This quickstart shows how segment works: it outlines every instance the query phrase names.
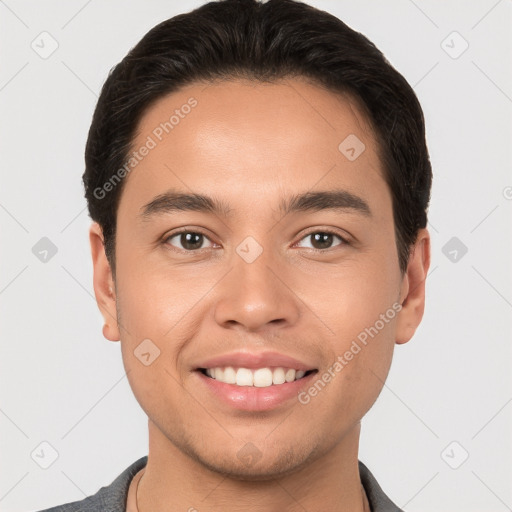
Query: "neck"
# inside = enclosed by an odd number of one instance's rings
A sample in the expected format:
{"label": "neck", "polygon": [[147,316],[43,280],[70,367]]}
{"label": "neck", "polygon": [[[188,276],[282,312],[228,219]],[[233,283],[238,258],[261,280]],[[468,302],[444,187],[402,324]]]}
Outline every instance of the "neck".
{"label": "neck", "polygon": [[149,426],[149,445],[148,462],[138,488],[137,499],[139,512],[162,512],[170,510],[198,511],[205,510],[222,510],[226,512],[302,512],[306,510],[329,510],[333,512],[364,512],[368,509],[365,495],[360,481],[357,456],[360,427],[359,423],[343,436],[335,446],[326,453],[313,455],[306,460],[302,466],[285,475],[259,475],[257,480],[240,480],[235,477],[213,471],[197,460],[179,449],[150,421]]}

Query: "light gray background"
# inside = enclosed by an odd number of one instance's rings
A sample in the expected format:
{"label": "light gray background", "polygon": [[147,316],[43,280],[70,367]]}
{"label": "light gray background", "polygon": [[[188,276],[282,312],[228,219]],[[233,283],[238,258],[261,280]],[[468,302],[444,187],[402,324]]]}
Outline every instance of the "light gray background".
{"label": "light gray background", "polygon": [[[435,178],[430,213],[433,260],[427,284],[427,304],[424,320],[412,342],[397,347],[391,373],[378,401],[363,422],[360,456],[395,503],[411,512],[452,511],[501,512],[512,508],[511,428],[512,424],[511,342],[512,278],[511,274],[512,140],[511,1],[354,1],[312,0],[308,3],[329,11],[369,37],[413,86],[423,105]],[[87,235],[89,223],[81,182],[85,141],[99,90],[109,71],[146,32],[158,22],[204,3],[197,1],[4,0],[0,2],[0,133],[1,155],[0,223],[2,229],[0,287],[1,326],[0,391],[0,510],[13,512],[34,510],[81,498],[110,483],[122,470],[147,451],[147,420],[131,393],[121,361],[119,344],[108,342],[101,335],[102,320],[93,297],[92,272]],[[33,246],[44,236],[56,245],[58,252],[44,264],[32,253]],[[60,46],[45,60],[30,45],[50,47],[37,36],[47,30]],[[41,442],[51,443],[59,457],[47,470],[40,467],[52,454]],[[442,249],[454,236],[469,249],[465,255],[456,246]],[[465,41],[470,45],[459,57]]]}

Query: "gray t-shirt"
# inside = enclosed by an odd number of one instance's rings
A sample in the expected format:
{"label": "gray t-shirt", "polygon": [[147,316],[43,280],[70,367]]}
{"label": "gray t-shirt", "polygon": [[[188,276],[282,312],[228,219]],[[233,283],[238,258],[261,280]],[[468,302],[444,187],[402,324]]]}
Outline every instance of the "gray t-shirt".
{"label": "gray t-shirt", "polygon": [[[144,456],[125,469],[110,485],[101,488],[97,493],[82,500],[62,505],[39,511],[40,512],[125,512],[128,492],[131,481],[137,472],[146,466],[148,456]],[[371,512],[404,512],[387,497],[374,477],[366,466],[359,460],[359,469],[362,483],[369,501]]]}

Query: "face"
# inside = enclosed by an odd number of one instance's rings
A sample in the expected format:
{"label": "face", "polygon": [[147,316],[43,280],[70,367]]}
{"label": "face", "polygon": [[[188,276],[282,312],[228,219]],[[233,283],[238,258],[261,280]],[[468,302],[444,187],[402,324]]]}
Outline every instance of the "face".
{"label": "face", "polygon": [[[134,395],[148,416],[153,435],[208,468],[241,478],[268,478],[296,471],[327,454],[356,431],[360,420],[377,398],[390,367],[394,344],[409,340],[423,313],[423,282],[428,265],[428,233],[421,232],[406,275],[399,272],[391,196],[385,180],[372,130],[353,101],[296,78],[273,84],[239,81],[191,85],[156,102],[143,116],[133,147],[141,157],[126,178],[117,215],[115,284],[99,241],[101,234],[97,226],[91,228],[96,293],[106,321],[105,337],[121,341],[123,360]],[[108,284],[116,290],[109,296]]]}

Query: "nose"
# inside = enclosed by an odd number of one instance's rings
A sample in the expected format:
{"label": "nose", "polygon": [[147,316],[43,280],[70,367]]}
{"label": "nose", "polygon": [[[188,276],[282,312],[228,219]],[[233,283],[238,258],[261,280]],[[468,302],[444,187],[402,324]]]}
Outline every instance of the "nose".
{"label": "nose", "polygon": [[234,267],[222,281],[217,290],[217,297],[214,316],[217,324],[225,328],[238,329],[244,331],[258,332],[271,329],[281,329],[295,324],[300,316],[300,300],[293,289],[292,273],[284,268],[285,262],[280,262],[278,255],[272,254],[271,250],[264,250],[256,260],[249,262],[238,256],[234,255]]}

